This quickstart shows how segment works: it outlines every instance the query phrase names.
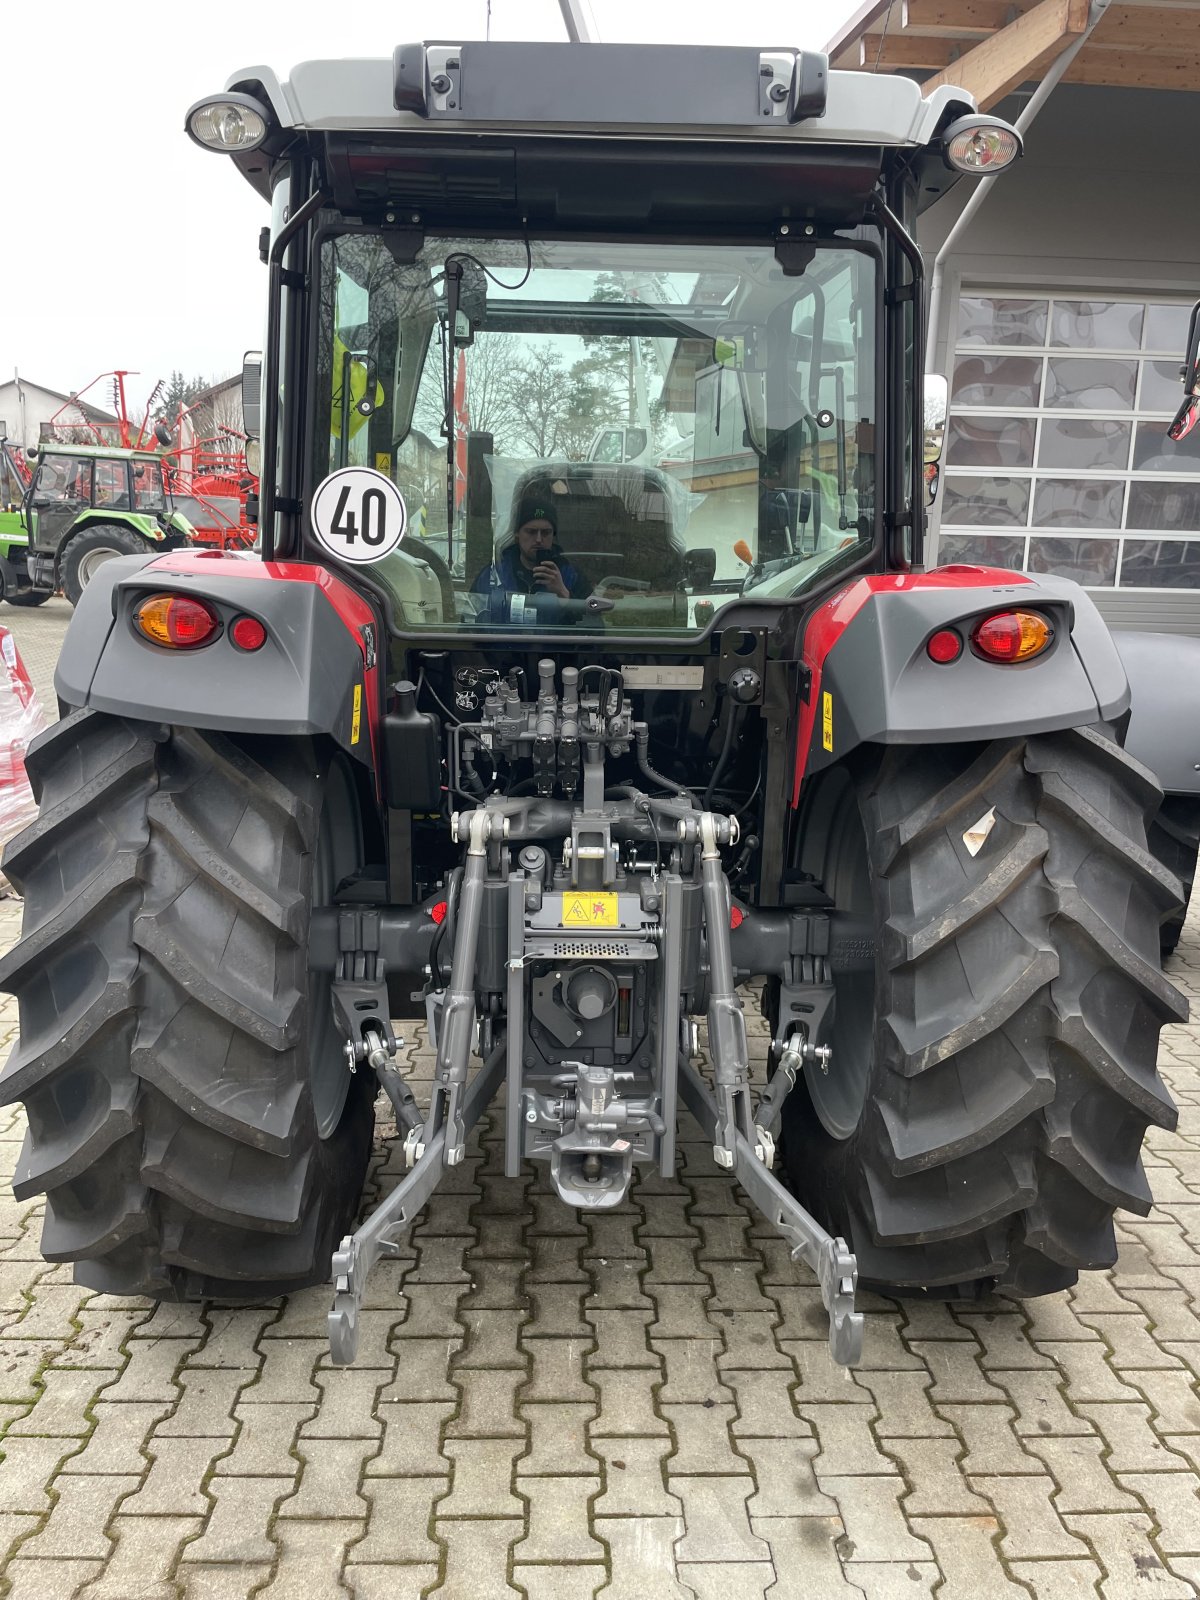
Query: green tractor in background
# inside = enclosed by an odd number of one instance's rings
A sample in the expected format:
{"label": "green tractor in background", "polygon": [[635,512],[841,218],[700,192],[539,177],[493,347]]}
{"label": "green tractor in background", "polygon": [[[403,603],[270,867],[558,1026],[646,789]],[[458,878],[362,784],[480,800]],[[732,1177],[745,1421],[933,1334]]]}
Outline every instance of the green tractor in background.
{"label": "green tractor in background", "polygon": [[114,557],[176,548],[191,541],[193,526],[174,506],[164,480],[162,460],[154,451],[45,442],[22,453],[9,441],[0,441],[0,598],[14,605],[38,606],[60,588],[73,605],[101,564]]}

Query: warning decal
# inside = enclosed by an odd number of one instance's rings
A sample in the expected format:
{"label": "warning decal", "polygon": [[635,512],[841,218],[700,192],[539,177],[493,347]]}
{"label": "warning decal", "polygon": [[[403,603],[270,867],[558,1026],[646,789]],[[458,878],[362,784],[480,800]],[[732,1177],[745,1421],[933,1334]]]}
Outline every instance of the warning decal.
{"label": "warning decal", "polygon": [[360,738],[362,699],[362,684],[355,684],[353,692],[353,701],[351,731],[351,744],[357,744]]}
{"label": "warning decal", "polygon": [[563,898],[563,927],[616,927],[618,923],[618,896],[614,893],[585,893],[567,892]]}
{"label": "warning decal", "polygon": [[833,752],[833,706],[832,695],[828,692],[824,692],[822,699],[822,739],[823,749],[828,752]]}

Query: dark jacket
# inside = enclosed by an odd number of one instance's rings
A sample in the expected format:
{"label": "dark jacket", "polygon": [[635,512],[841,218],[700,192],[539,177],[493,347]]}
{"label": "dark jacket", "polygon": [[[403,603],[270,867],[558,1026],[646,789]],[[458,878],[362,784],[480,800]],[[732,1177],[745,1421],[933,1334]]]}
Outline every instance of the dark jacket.
{"label": "dark jacket", "polygon": [[[471,593],[486,595],[495,590],[501,590],[509,593],[540,594],[549,592],[537,583],[534,574],[523,566],[518,547],[510,543],[490,566],[481,571],[471,586]],[[592,585],[582,573],[570,563],[559,547],[553,546],[542,559],[551,560],[558,566],[571,599],[585,599],[592,591]]]}

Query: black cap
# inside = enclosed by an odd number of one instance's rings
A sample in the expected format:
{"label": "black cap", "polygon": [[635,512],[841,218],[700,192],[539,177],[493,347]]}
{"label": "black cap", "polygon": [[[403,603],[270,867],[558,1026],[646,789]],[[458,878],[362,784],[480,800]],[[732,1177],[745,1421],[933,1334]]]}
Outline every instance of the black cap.
{"label": "black cap", "polygon": [[556,510],[548,499],[529,495],[520,502],[513,527],[518,530],[526,524],[535,521],[548,521],[556,534],[558,530]]}

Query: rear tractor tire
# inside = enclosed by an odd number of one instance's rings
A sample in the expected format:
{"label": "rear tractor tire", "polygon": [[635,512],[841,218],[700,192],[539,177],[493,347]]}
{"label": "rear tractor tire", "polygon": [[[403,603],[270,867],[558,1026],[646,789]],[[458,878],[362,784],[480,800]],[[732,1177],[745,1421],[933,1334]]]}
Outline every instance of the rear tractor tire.
{"label": "rear tractor tire", "polygon": [[113,524],[91,524],[72,536],[65,545],[60,558],[61,585],[64,595],[73,606],[77,604],[84,588],[105,561],[121,556],[153,553],[154,547],[129,526]]}
{"label": "rear tractor tire", "polygon": [[1159,924],[1178,900],[1179,884],[1146,847],[1146,823],[1161,799],[1152,776],[1100,732],[1080,730],[967,746],[878,749],[809,783],[803,801],[798,866],[820,880],[833,902],[834,1019],[823,1041],[833,1049],[827,1073],[808,1066],[785,1106],[784,1149],[789,1178],[800,1199],[856,1252],[861,1281],[886,1291],[972,1298],[996,1288],[1020,1297],[1056,1291],[1115,1260],[1114,1209],[1147,1214],[1151,1200],[1139,1153],[1147,1124],[1173,1129],[1177,1112],[1155,1070],[1160,1026],[1186,1017],[1186,1003],[1160,971]]}
{"label": "rear tractor tire", "polygon": [[309,916],[360,863],[361,811],[345,758],[307,739],[236,739],[188,729],[167,729],[80,709],[33,742],[27,759],[40,817],[9,845],[4,867],[25,897],[22,940],[0,964],[0,985],[18,997],[21,1035],[0,1084],[0,1099],[25,1102],[29,1126],[13,1183],[18,1200],[46,1193],[42,1252],[49,1261],[73,1261],[76,1281],[97,1290],[162,1298],[262,1298],[328,1279],[332,1251],[355,1215],[370,1149],[375,1079],[369,1071],[348,1074],[333,1024],[328,980],[308,971]]}

